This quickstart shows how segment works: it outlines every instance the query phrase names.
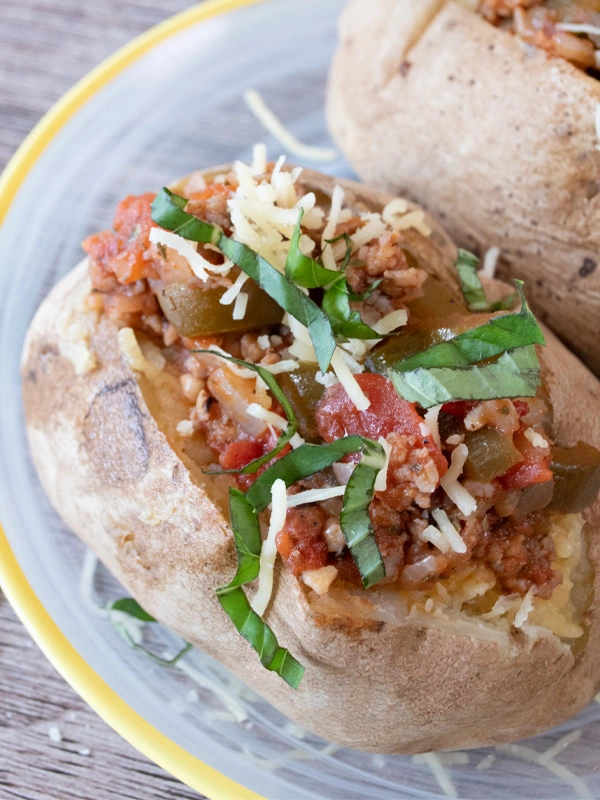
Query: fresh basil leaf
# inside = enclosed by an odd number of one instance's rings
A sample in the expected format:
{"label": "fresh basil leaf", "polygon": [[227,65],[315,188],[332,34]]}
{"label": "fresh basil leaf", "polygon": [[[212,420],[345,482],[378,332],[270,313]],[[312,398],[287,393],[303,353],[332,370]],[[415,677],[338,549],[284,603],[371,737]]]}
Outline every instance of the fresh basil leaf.
{"label": "fresh basil leaf", "polygon": [[340,270],[345,271],[350,261],[352,255],[353,249],[353,243],[350,235],[346,233],[343,233],[332,239],[326,240],[326,244],[329,244],[332,248],[338,241],[344,240],[346,244],[346,250],[345,254]]}
{"label": "fresh basil leaf", "polygon": [[194,646],[190,643],[186,642],[182,648],[175,656],[170,659],[160,657],[148,650],[144,645],[134,642],[126,628],[120,622],[111,620],[111,624],[127,644],[131,648],[143,654],[155,662],[163,666],[173,666],[190,651]]}
{"label": "fresh basil leaf", "polygon": [[402,398],[426,408],[452,401],[465,400],[484,400],[517,397],[534,397],[541,382],[539,361],[533,344],[506,352],[494,362],[482,365],[443,367],[419,367],[410,371],[399,371],[392,369],[389,374],[398,393]]}
{"label": "fresh basil leaf", "polygon": [[369,506],[373,499],[375,482],[379,471],[384,467],[385,455],[381,445],[373,441],[365,440],[362,459],[352,472],[345,491],[342,510],[340,516],[340,525],[352,556],[358,568],[365,589],[370,588],[386,576],[385,566],[376,542],[369,514]]}
{"label": "fresh basil leaf", "polygon": [[175,233],[190,241],[216,244],[223,232],[219,227],[198,219],[184,210],[189,200],[172,192],[164,187],[156,196],[151,206],[152,212],[151,217],[156,224],[167,230]]}
{"label": "fresh basil leaf", "polygon": [[325,292],[322,303],[322,307],[331,324],[334,334],[344,336],[348,338],[367,339],[382,339],[381,335],[363,322],[359,312],[350,308],[351,293],[345,275],[341,275]]}
{"label": "fresh basil leaf", "polygon": [[286,276],[297,285],[306,288],[320,288],[339,278],[339,271],[327,269],[311,258],[301,253],[299,246],[299,242],[301,234],[301,224],[304,212],[301,208],[286,260],[285,271]]}
{"label": "fresh basil leaf", "polygon": [[241,586],[224,593],[217,592],[219,601],[238,631],[251,645],[257,651],[261,663],[269,670],[275,672],[293,688],[297,689],[305,671],[303,666],[290,654],[288,650],[279,646],[277,640],[270,627],[253,611],[247,598]]}
{"label": "fresh basil leaf", "polygon": [[274,482],[278,479],[282,479],[288,488],[299,480],[316,473],[330,466],[349,454],[363,452],[365,439],[360,436],[354,435],[339,439],[329,444],[314,444],[306,443],[285,455],[273,464],[256,479],[246,494],[246,498],[260,513],[271,503],[271,492]]}
{"label": "fresh basil leaf", "polygon": [[125,613],[139,620],[146,622],[156,622],[157,620],[143,609],[135,599],[128,597],[124,597],[115,601],[108,606],[108,610],[117,610]]}
{"label": "fresh basil leaf", "polygon": [[188,201],[164,188],[156,197],[152,207],[152,219],[163,228],[174,231],[185,238],[199,242],[211,242],[217,246],[220,251],[250,277],[289,314],[300,322],[308,329],[317,357],[320,369],[324,374],[327,370],[336,345],[332,327],[324,312],[291,281],[262,257],[246,245],[228,238],[218,226],[213,226],[196,218],[182,209]]}
{"label": "fresh basil leaf", "polygon": [[284,649],[280,648],[272,631],[251,608],[242,587],[256,579],[259,573],[262,542],[257,510],[239,490],[230,487],[230,519],[235,541],[238,564],[236,574],[229,584],[216,590],[219,601],[239,632],[254,648],[258,653],[262,664],[268,669],[275,671],[296,689],[304,671],[303,667]]}
{"label": "fresh basil leaf", "polygon": [[280,435],[275,446],[272,450],[247,464],[244,468],[240,469],[206,471],[206,474],[252,474],[275,457],[289,442],[298,430],[298,421],[295,415],[291,404],[272,373],[260,366],[211,350],[195,350],[190,352],[205,353],[217,356],[243,367],[254,371],[259,375],[282,406],[288,421],[288,426]]}
{"label": "fresh basil leaf", "polygon": [[512,309],[517,301],[519,296],[517,292],[510,293],[510,295],[503,299],[493,303],[489,306],[488,311],[493,312],[508,310]]}
{"label": "fresh basil leaf", "polygon": [[356,302],[361,302],[367,300],[372,294],[377,287],[382,283],[383,279],[377,279],[370,284],[370,285],[364,292],[360,294],[356,294],[349,289],[349,297],[351,301]]}
{"label": "fresh basil leaf", "polygon": [[401,373],[414,371],[420,368],[426,369],[437,368],[453,368],[465,366],[497,356],[509,350],[535,344],[545,345],[544,336],[534,316],[528,306],[522,290],[523,281],[514,281],[523,306],[519,312],[494,318],[487,323],[457,336],[448,341],[439,343],[420,353],[415,354],[393,365],[391,373]]}
{"label": "fresh basil leaf", "polygon": [[477,273],[477,269],[479,264],[479,260],[474,254],[462,249],[458,249],[458,256],[454,266],[458,272],[462,291],[470,311],[483,311],[488,310],[488,304],[484,289]]}
{"label": "fresh basil leaf", "polygon": [[385,577],[385,568],[375,540],[368,512],[369,506],[373,498],[375,481],[378,471],[384,466],[385,456],[381,444],[360,436],[349,436],[324,445],[304,444],[284,456],[259,476],[247,493],[245,498],[260,512],[269,505],[273,483],[282,478],[288,487],[303,478],[321,471],[351,453],[362,453],[362,461],[355,469],[345,491],[340,521],[342,531],[363,580],[365,589]]}

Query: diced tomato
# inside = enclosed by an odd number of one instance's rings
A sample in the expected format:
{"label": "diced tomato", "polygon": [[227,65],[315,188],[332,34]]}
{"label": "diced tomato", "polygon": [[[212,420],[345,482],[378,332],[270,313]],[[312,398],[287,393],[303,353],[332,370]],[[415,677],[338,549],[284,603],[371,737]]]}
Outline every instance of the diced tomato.
{"label": "diced tomato", "polygon": [[519,417],[523,417],[529,413],[529,405],[527,402],[520,400],[512,400],[513,404],[519,416]]}
{"label": "diced tomato", "polygon": [[[267,432],[256,439],[242,439],[232,442],[225,447],[219,455],[219,465],[226,470],[241,470],[252,461],[264,455],[275,447],[277,439],[276,435]],[[234,477],[240,489],[247,491],[258,476],[272,464],[291,450],[291,446],[287,445],[276,456],[252,474],[239,474]]]}
{"label": "diced tomato", "polygon": [[503,489],[508,490],[522,488],[536,484],[544,483],[554,478],[550,466],[552,456],[550,448],[534,447],[524,434],[522,425],[514,437],[514,443],[523,455],[523,461],[514,466],[498,479]]}
{"label": "diced tomato", "polygon": [[328,547],[323,535],[325,519],[323,511],[316,505],[308,505],[298,508],[293,508],[288,511],[284,528],[277,534],[276,541],[277,549],[286,563],[287,568],[295,575],[301,575],[304,571],[317,569],[326,565],[328,557]]}
{"label": "diced tomato", "polygon": [[220,195],[224,195],[228,197],[233,193],[233,186],[222,183],[213,183],[202,190],[197,192],[193,192],[187,195],[189,201],[207,200]]}
{"label": "diced tomato", "polygon": [[82,245],[84,251],[88,253],[95,263],[98,271],[108,274],[114,274],[120,283],[125,284],[139,280],[153,273],[152,265],[144,256],[149,246],[149,231],[154,224],[151,218],[151,204],[156,195],[147,193],[140,196],[128,196],[117,206],[112,231],[103,231],[87,238]]}
{"label": "diced tomato", "polygon": [[478,401],[452,401],[443,405],[441,411],[452,416],[464,417],[474,408],[478,405]]}
{"label": "diced tomato", "polygon": [[390,380],[379,374],[365,373],[354,376],[371,403],[370,407],[365,411],[359,411],[349,397],[341,384],[336,384],[328,389],[318,406],[316,413],[316,419],[320,435],[325,441],[330,442],[348,435],[360,435],[376,440],[393,432],[416,437],[429,451],[441,478],[449,468],[446,459],[431,437],[424,437],[420,426],[425,420],[417,413],[415,404],[400,398]]}

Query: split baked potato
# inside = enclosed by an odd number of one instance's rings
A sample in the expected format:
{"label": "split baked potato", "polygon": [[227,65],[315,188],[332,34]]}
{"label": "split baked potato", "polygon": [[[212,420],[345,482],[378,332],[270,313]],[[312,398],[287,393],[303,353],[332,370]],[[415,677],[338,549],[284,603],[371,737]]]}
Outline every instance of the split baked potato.
{"label": "split baked potato", "polygon": [[[418,201],[442,222],[456,243],[480,253],[499,247],[498,277],[521,277],[528,281],[528,295],[535,311],[596,374],[600,374],[599,320],[600,316],[600,162],[597,108],[600,101],[596,45],[600,6],[592,1],[545,0],[352,0],[341,17],[339,46],[332,65],[328,91],[328,123],[336,141],[362,180]],[[593,31],[589,39],[578,31]]]}
{"label": "split baked potato", "polygon": [[[186,354],[218,344],[234,352],[239,331],[216,338],[195,332],[192,340],[179,336],[168,318],[176,304],[159,312],[146,295],[166,289],[170,272],[190,268],[169,244],[148,245],[148,216],[129,197],[115,230],[86,242],[90,257],[62,279],[42,304],[31,325],[22,355],[23,394],[31,452],[44,488],[62,518],[149,613],[186,639],[211,654],[291,719],[323,737],[346,746],[384,753],[410,753],[491,745],[529,736],[559,723],[584,708],[600,687],[600,503],[588,494],[583,518],[575,507],[543,519],[546,557],[547,599],[535,597],[535,579],[500,586],[490,565],[459,562],[443,576],[432,574],[415,580],[414,571],[442,554],[429,542],[420,542],[420,557],[412,562],[406,551],[398,583],[382,539],[388,580],[363,590],[344,543],[325,549],[326,569],[337,574],[329,587],[314,579],[320,562],[299,574],[291,562],[301,556],[277,543],[286,563],[276,562],[274,589],[264,617],[278,641],[306,669],[297,690],[265,667],[228,618],[216,590],[229,584],[236,569],[236,547],[226,499],[235,480],[246,490],[256,475],[209,474],[235,411],[228,404],[236,379],[229,374],[229,395],[221,393],[216,371],[227,368],[216,354]],[[342,188],[345,214],[333,233],[362,230],[385,209],[416,216],[383,239],[385,246],[410,254],[410,261],[378,285],[360,309],[365,319],[384,301],[408,307],[420,335],[419,316],[440,315],[435,331],[469,315],[454,268],[458,251],[440,226],[413,206],[389,205],[395,197],[382,191],[304,171],[295,187],[301,197],[313,191],[326,219],[335,185]],[[539,351],[546,407],[552,407],[551,427],[541,440],[542,452],[548,453],[548,439],[569,447],[581,441],[600,447],[600,383],[552,334],[545,330],[547,346]],[[197,200],[196,214],[227,229],[226,207],[217,201],[228,167],[181,181],[171,188]],[[431,495],[420,483],[419,508],[401,513],[385,507],[395,520],[427,515],[428,506],[444,503],[465,539],[465,519],[451,506],[436,482]],[[396,285],[421,277],[416,291],[386,298],[382,288],[396,276]],[[424,460],[436,449],[427,427],[416,433]],[[144,253],[150,253],[161,274],[140,279]],[[219,454],[220,467],[232,467],[231,448],[240,443],[228,441]],[[286,327],[258,355],[286,345]],[[340,384],[333,379],[321,392],[340,401]],[[527,490],[516,488],[500,496],[514,506]],[[354,257],[346,266],[362,279],[365,264]],[[370,266],[386,253],[358,250]],[[362,413],[350,408],[344,422],[350,428]],[[515,416],[515,404],[504,402],[499,415]],[[203,256],[218,265],[215,251],[203,246]],[[200,359],[200,371],[189,370],[189,357]],[[302,436],[321,443],[306,424]],[[221,291],[228,284],[210,273]],[[189,392],[207,392],[202,403]],[[326,236],[317,216],[313,229]],[[457,417],[441,413],[451,427]],[[247,348],[266,344],[249,338]],[[512,291],[500,285],[499,298]],[[241,440],[252,441],[242,426]]]}

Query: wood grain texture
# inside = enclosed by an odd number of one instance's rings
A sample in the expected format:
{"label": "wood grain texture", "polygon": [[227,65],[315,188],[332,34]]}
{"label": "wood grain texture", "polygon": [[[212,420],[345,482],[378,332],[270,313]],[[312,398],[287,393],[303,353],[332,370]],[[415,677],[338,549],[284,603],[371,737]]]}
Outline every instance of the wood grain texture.
{"label": "wood grain texture", "polygon": [[[200,796],[175,780],[130,747],[93,712],[58,675],[32,641],[0,593],[0,798],[8,800],[182,800]],[[188,0],[54,0],[0,0],[0,170],[36,122],[71,85],[112,52],[138,34],[167,17],[192,5]],[[55,727],[61,732],[62,741],[52,742],[48,732]]]}

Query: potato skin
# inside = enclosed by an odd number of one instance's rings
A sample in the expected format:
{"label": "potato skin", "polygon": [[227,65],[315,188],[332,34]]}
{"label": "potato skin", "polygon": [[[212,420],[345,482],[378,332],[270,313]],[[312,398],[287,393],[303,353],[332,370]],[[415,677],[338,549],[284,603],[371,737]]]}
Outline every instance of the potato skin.
{"label": "potato skin", "polygon": [[[329,740],[364,750],[404,754],[496,744],[525,737],[558,724],[584,707],[597,691],[600,681],[600,624],[597,598],[600,586],[596,575],[595,599],[588,616],[588,645],[576,656],[556,640],[542,639],[532,644],[522,633],[512,636],[512,655],[502,655],[496,644],[408,622],[399,626],[347,617],[314,615],[301,583],[283,568],[277,570],[274,596],[266,617],[279,639],[307,668],[297,692],[261,666],[254,651],[238,634],[216,600],[214,589],[230,580],[236,566],[233,535],[215,497],[214,488],[187,456],[174,428],[187,413],[187,405],[168,381],[155,392],[146,378],[130,370],[118,350],[115,325],[102,318],[90,342],[98,360],[98,369],[76,377],[71,362],[59,353],[59,318],[86,277],[84,264],[63,278],[43,303],[31,324],[23,354],[23,393],[31,451],[45,491],[62,518],[99,557],[145,609],[189,641],[209,652],[291,719]],[[600,390],[598,381],[551,335],[544,359],[546,378],[555,403],[556,438],[568,444],[581,438],[600,446],[599,421]],[[455,250],[438,225],[433,236],[420,242],[451,284]],[[342,182],[357,204],[364,200],[375,210],[391,199],[383,193]],[[592,562],[598,565],[600,508],[598,503],[589,514]],[[332,189],[332,179],[304,175],[314,188]]]}
{"label": "potato skin", "polygon": [[600,331],[600,156],[594,122],[596,105],[600,100],[600,83],[564,60],[524,46],[517,40],[451,0],[352,0],[341,18],[339,47],[332,66],[328,92],[328,122],[334,137],[362,180],[416,200],[438,218],[458,244],[483,254],[492,245],[503,250],[498,276],[524,278],[529,298],[536,313],[600,376],[600,340],[591,333]]}

